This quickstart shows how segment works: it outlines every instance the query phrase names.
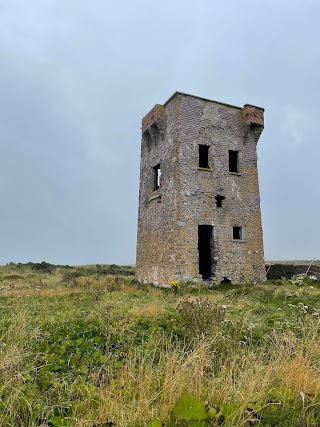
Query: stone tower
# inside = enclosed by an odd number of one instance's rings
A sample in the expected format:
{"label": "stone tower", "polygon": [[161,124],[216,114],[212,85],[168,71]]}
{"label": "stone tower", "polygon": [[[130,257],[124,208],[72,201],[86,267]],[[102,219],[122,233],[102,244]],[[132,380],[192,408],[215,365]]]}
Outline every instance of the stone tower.
{"label": "stone tower", "polygon": [[172,281],[206,280],[212,282],[252,283],[266,280],[263,247],[256,146],[264,126],[264,109],[247,104],[243,108],[182,93],[177,92],[163,105],[157,105],[142,119],[142,129],[136,275],[140,282],[167,285]]}

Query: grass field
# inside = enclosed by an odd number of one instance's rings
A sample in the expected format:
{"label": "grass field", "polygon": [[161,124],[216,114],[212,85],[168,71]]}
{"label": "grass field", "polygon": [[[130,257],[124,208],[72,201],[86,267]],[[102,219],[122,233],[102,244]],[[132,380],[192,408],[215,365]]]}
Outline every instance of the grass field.
{"label": "grass field", "polygon": [[44,263],[21,265],[11,264],[0,268],[0,427],[63,426],[97,427],[116,426],[244,426],[294,427],[320,426],[320,283],[309,279],[292,283],[282,280],[253,286],[221,285],[213,289],[191,284],[181,289],[162,289],[134,283],[132,267],[102,266],[72,267],[54,267]]}

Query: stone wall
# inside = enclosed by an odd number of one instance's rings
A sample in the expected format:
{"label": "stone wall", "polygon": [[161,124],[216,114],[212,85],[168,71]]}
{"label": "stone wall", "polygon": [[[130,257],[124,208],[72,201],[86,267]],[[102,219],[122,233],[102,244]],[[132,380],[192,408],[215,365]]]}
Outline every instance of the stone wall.
{"label": "stone wall", "polygon": [[[177,102],[173,100],[167,107],[164,115],[164,107],[153,109],[142,121],[142,131],[140,173],[140,180],[138,226],[136,272],[137,279],[141,282],[146,282],[163,285],[174,279],[175,271],[175,253],[176,200],[176,181],[175,174],[176,170],[177,124],[178,117]],[[154,167],[160,163],[161,173],[161,184],[159,190],[154,191]]]}
{"label": "stone wall", "polygon": [[267,274],[267,280],[274,280],[283,278],[290,279],[295,275],[299,275],[304,274],[308,271],[308,275],[312,275],[320,279],[320,265],[312,265],[309,269],[309,266],[305,264],[280,264],[276,264],[268,265],[266,266]]}

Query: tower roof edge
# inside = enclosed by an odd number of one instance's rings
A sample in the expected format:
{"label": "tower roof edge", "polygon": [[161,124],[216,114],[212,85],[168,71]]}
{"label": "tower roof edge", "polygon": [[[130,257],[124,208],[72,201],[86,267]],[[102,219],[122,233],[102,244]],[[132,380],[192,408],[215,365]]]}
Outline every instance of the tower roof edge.
{"label": "tower roof edge", "polygon": [[[191,97],[197,99],[203,100],[208,102],[212,102],[218,104],[241,110],[242,108],[242,107],[231,104],[210,99],[207,98],[194,95],[179,91],[177,91],[173,93],[173,94],[163,105],[165,106],[173,99],[178,95],[186,96]],[[261,107],[256,107],[259,108]]]}

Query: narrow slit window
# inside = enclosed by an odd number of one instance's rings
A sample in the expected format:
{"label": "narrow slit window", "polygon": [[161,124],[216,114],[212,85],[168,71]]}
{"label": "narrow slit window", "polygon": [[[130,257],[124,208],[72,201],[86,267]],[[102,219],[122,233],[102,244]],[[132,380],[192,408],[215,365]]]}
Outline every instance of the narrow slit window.
{"label": "narrow slit window", "polygon": [[199,144],[199,167],[204,168],[209,168],[209,159],[208,155],[209,153],[209,146]]}
{"label": "narrow slit window", "polygon": [[229,172],[239,173],[239,167],[238,162],[239,164],[238,157],[238,151],[230,150],[229,151]]}
{"label": "narrow slit window", "polygon": [[160,163],[153,168],[154,174],[154,191],[159,189],[160,188],[161,180],[161,174]]}
{"label": "narrow slit window", "polygon": [[216,196],[215,197],[216,201],[216,205],[219,209],[220,208],[222,207],[222,203],[225,198],[224,196],[218,195]]}
{"label": "narrow slit window", "polygon": [[236,240],[242,240],[242,227],[236,226],[234,226],[233,229],[233,239]]}

